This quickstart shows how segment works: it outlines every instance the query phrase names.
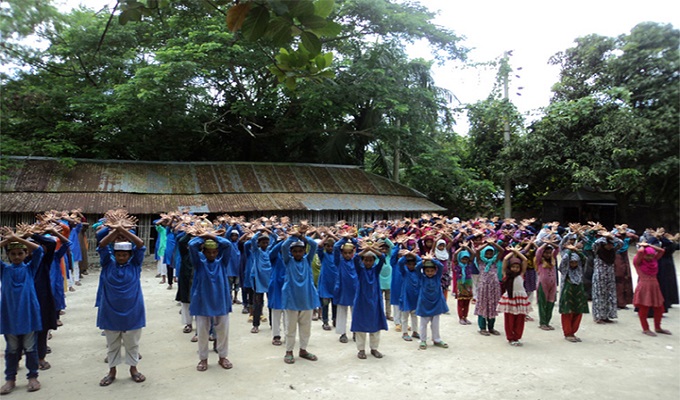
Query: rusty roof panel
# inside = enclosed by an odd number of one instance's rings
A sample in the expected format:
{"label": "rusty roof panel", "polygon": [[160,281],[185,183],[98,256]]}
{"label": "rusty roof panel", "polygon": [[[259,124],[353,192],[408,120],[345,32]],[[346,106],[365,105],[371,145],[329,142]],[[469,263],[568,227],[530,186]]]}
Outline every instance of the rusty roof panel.
{"label": "rusty roof panel", "polygon": [[63,166],[56,159],[11,157],[5,157],[2,163],[8,167],[4,173],[8,178],[0,183],[0,190],[7,192],[83,193],[133,193],[159,195],[188,195],[220,193],[243,194],[280,193],[359,194],[423,197],[425,196],[407,187],[352,166],[262,163],[210,163],[144,162],[105,160],[77,160],[74,168]]}
{"label": "rusty roof panel", "polygon": [[329,210],[375,210],[398,211],[443,211],[444,209],[422,198],[398,196],[375,196],[346,194],[329,196],[325,194],[216,194],[194,195],[155,195],[112,193],[59,193],[22,192],[18,193],[0,193],[0,204],[2,212],[28,212],[39,213],[49,209],[82,208],[84,213],[102,214],[110,209],[122,207],[126,209],[132,214],[156,214],[189,206],[206,209],[212,213],[231,213],[255,211]]}
{"label": "rusty roof panel", "polygon": [[297,179],[293,171],[296,167],[288,165],[282,165],[276,167],[275,173],[283,184],[281,192],[297,193],[306,191],[306,189]]}

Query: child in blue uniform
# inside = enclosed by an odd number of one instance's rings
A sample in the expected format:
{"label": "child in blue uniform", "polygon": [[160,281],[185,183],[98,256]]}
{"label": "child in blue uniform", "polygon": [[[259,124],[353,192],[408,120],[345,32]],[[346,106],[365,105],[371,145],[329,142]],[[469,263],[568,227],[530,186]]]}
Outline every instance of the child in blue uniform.
{"label": "child in blue uniform", "polygon": [[444,266],[436,259],[430,257],[426,257],[415,267],[419,277],[419,293],[417,302],[416,313],[420,318],[420,342],[419,349],[423,350],[427,349],[427,325],[431,323],[432,339],[435,346],[444,348],[448,348],[448,344],[443,341],[440,336],[439,323],[440,315],[449,311],[442,289],[441,278],[444,271]]}
{"label": "child in blue uniform", "polygon": [[358,289],[353,304],[351,331],[355,332],[358,351],[357,358],[366,359],[365,347],[367,332],[370,339],[369,345],[371,354],[378,359],[384,357],[378,350],[380,339],[380,330],[387,330],[388,328],[382,300],[379,277],[385,261],[384,256],[379,249],[368,247],[361,252],[355,259],[355,266],[358,278]]}
{"label": "child in blue uniform", "polygon": [[[0,389],[0,394],[4,395],[13,391],[16,385],[16,377],[18,365],[23,350],[26,355],[26,366],[28,370],[28,391],[33,392],[40,389],[40,384],[37,380],[38,376],[39,358],[36,345],[38,332],[42,330],[41,314],[37,295],[35,290],[34,277],[42,260],[43,250],[40,246],[16,235],[8,229],[3,232],[4,239],[0,243],[0,247],[6,247],[9,260],[9,264],[0,261],[0,275],[2,282],[2,291],[0,301],[0,331],[5,337],[7,344],[5,352],[5,383]],[[24,262],[31,251],[32,253],[30,264]]]}
{"label": "child in blue uniform", "polygon": [[317,361],[317,357],[306,350],[311,333],[311,327],[312,311],[320,306],[318,293],[314,285],[311,264],[318,246],[314,240],[309,237],[305,237],[306,226],[302,225],[298,230],[293,230],[290,237],[282,244],[281,253],[286,272],[284,284],[282,289],[283,299],[283,306],[285,310],[288,330],[286,336],[286,353],[283,361],[290,365],[295,362],[293,354],[296,337],[296,330],[300,331],[300,340],[299,357],[312,361]]}
{"label": "child in blue uniform", "polygon": [[202,372],[207,370],[208,346],[211,322],[216,335],[215,347],[219,356],[218,364],[225,369],[231,369],[234,365],[227,359],[228,348],[229,314],[232,310],[231,290],[229,285],[228,268],[231,258],[232,246],[227,239],[215,235],[211,233],[203,233],[190,240],[189,245],[190,256],[194,269],[194,277],[191,290],[191,299],[189,307],[191,315],[196,317],[198,344],[199,363],[195,369]]}
{"label": "child in blue uniform", "polygon": [[262,315],[264,300],[264,294],[268,292],[272,274],[272,255],[280,251],[281,243],[279,243],[277,247],[276,238],[270,231],[263,227],[254,235],[250,242],[252,262],[249,281],[250,280],[253,291],[253,326],[250,333],[258,333]]}
{"label": "child in blue uniform", "polygon": [[[402,314],[401,319],[403,332],[402,337],[405,341],[412,341],[412,338],[420,339],[420,334],[415,330],[418,329],[418,319],[416,311],[419,293],[419,289],[420,279],[415,267],[422,259],[413,252],[404,251],[403,255],[398,262],[398,266],[399,272],[402,276],[402,284],[399,309],[400,307]],[[411,323],[413,331],[412,335],[408,335],[409,323],[409,316],[411,319]]]}
{"label": "child in blue uniform", "polygon": [[[116,378],[116,366],[122,362],[121,347],[126,347],[125,361],[130,367],[129,371],[133,380],[138,383],[145,381],[146,377],[137,370],[139,358],[139,341],[141,337],[141,330],[145,325],[145,309],[140,279],[145,250],[141,239],[117,223],[111,225],[109,233],[101,240],[97,249],[99,253],[102,267],[98,297],[98,304],[97,326],[104,331],[107,340],[109,372],[100,382],[100,386],[109,386]],[[112,255],[109,245],[120,237],[129,241],[114,243]]]}
{"label": "child in blue uniform", "polygon": [[331,330],[329,323],[329,304],[331,307],[333,326],[336,326],[337,308],[334,298],[335,285],[338,278],[338,270],[334,260],[333,250],[336,240],[328,230],[323,232],[327,232],[328,236],[324,238],[322,242],[323,246],[318,249],[317,253],[321,266],[318,284],[318,288],[322,309],[322,319],[323,323],[322,328],[325,330]]}
{"label": "child in blue uniform", "polygon": [[342,343],[347,343],[348,339],[346,335],[347,331],[347,317],[350,312],[348,307],[352,306],[355,298],[358,284],[355,266],[355,249],[357,244],[357,240],[351,237],[351,233],[345,233],[341,239],[334,244],[334,262],[338,271],[338,276],[335,287],[334,297],[334,301],[337,307],[337,314],[336,333],[340,335],[339,341]]}

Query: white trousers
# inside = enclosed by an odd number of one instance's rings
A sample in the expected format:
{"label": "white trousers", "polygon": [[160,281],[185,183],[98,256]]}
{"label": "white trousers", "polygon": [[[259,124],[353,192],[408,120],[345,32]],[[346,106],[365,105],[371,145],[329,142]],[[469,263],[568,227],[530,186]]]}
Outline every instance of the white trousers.
{"label": "white trousers", "polygon": [[[368,333],[369,339],[369,344],[370,350],[377,350],[379,346],[380,340],[380,331]],[[365,350],[367,332],[355,332],[357,349],[360,351]]]}
{"label": "white trousers", "polygon": [[477,300],[478,292],[478,288],[479,274],[474,274],[472,275],[473,287],[473,299],[476,300]]}
{"label": "white trousers", "polygon": [[311,334],[312,310],[296,311],[298,310],[285,310],[287,322],[286,343],[286,351],[293,351],[296,339],[296,332],[299,328],[300,350],[306,350]]}
{"label": "white trousers", "polygon": [[193,317],[190,313],[189,309],[190,305],[190,303],[181,303],[181,319],[183,324],[186,325],[193,325]]}
{"label": "white trousers", "polygon": [[440,314],[435,316],[427,317],[420,317],[420,329],[419,327],[420,340],[424,342],[428,340],[427,329],[427,325],[431,323],[432,336],[432,340],[436,343],[441,342],[440,331]]}
{"label": "white trousers", "polygon": [[209,334],[212,320],[216,338],[216,348],[220,358],[226,358],[228,354],[229,315],[229,314],[213,317],[201,316],[195,316],[196,320],[196,328],[198,339],[198,352],[200,360],[207,360],[209,352]]}
{"label": "white trousers", "polygon": [[408,331],[409,324],[408,323],[410,315],[411,318],[411,327],[414,332],[419,328],[418,323],[418,317],[416,314],[415,310],[410,311],[401,311],[402,331],[405,335]]}
{"label": "white trousers", "polygon": [[278,309],[271,309],[272,337],[277,337],[282,338],[281,329],[281,325],[283,322],[283,336],[285,336],[287,331],[287,319],[284,310]]}
{"label": "white trousers", "polygon": [[157,262],[157,274],[166,275],[167,275],[167,266],[164,264],[162,255]]}
{"label": "white trousers", "polygon": [[69,283],[69,287],[70,287],[74,286],[75,282],[79,282],[80,280],[80,275],[79,262],[77,261],[73,261],[72,264],[72,271],[69,275],[68,281]]}
{"label": "white trousers", "polygon": [[337,305],[336,328],[336,333],[341,335],[345,334],[346,336],[347,331],[348,315],[352,312],[350,306],[343,306]]}
{"label": "white trousers", "polygon": [[401,325],[402,323],[401,315],[401,311],[398,305],[393,305],[392,308],[393,311],[392,314],[394,318],[394,321],[395,325]]}
{"label": "white trousers", "polygon": [[132,366],[137,366],[139,359],[139,343],[141,336],[142,328],[129,331],[118,331],[104,330],[105,335],[107,342],[107,355],[109,368],[113,368],[122,363],[121,347],[125,347],[125,364]]}

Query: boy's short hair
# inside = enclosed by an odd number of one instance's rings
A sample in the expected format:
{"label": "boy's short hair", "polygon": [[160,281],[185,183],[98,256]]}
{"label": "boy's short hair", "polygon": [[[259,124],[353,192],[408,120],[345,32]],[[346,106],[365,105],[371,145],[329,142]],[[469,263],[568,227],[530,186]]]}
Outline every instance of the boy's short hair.
{"label": "boy's short hair", "polygon": [[436,268],[436,266],[434,262],[429,260],[423,262],[423,268]]}
{"label": "boy's short hair", "polygon": [[306,247],[304,243],[304,242],[298,240],[292,243],[291,243],[290,247],[291,249],[296,247],[300,247],[304,248]]}

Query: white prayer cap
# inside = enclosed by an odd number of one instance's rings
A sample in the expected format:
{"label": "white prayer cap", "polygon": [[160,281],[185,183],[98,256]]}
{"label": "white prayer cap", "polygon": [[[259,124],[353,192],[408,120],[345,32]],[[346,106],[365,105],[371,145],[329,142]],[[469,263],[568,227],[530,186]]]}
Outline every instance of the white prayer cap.
{"label": "white prayer cap", "polygon": [[132,251],[134,245],[130,242],[117,242],[115,243],[114,244],[114,251]]}

